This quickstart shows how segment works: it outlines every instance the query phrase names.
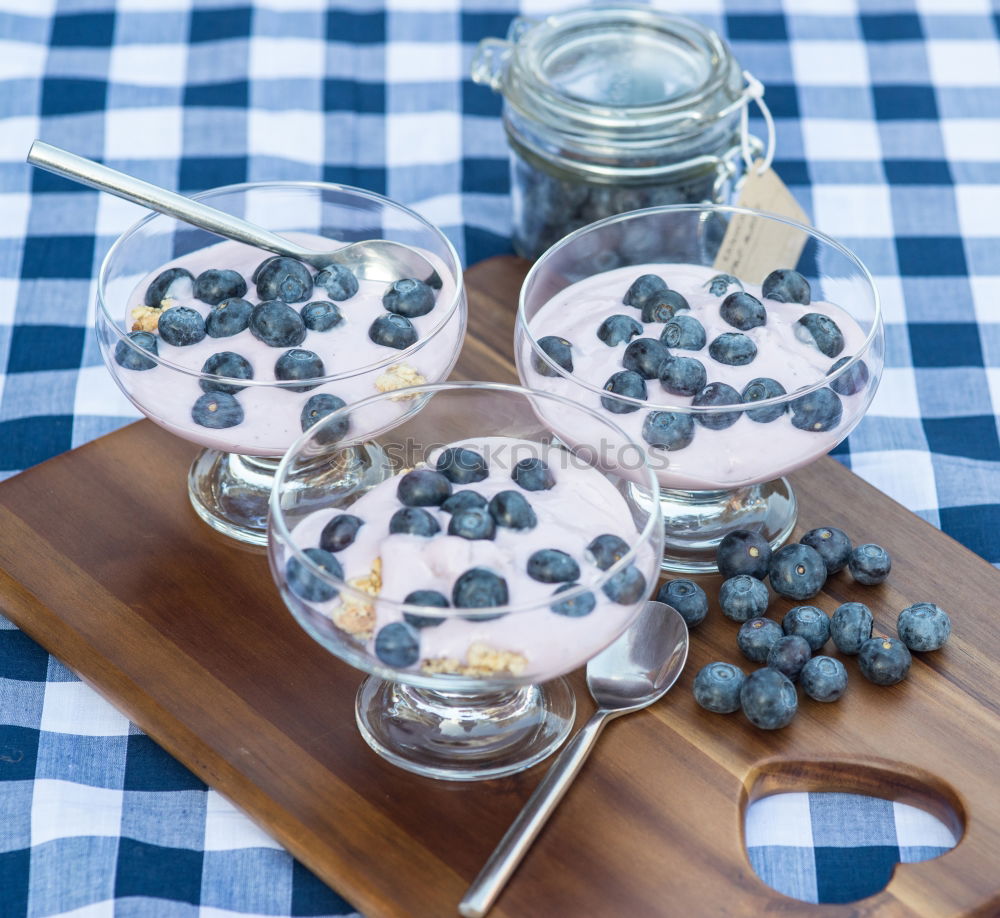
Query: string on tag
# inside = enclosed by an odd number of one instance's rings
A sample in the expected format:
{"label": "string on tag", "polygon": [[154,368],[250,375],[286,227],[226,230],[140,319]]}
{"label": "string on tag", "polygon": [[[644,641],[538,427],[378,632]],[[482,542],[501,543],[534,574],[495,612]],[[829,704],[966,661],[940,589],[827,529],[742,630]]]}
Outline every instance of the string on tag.
{"label": "string on tag", "polygon": [[752,99],[756,103],[764,120],[767,132],[765,155],[757,170],[757,174],[762,174],[769,169],[773,161],[775,148],[775,128],[773,118],[767,105],[764,100],[764,85],[745,69],[742,73],[747,85],[743,93],[744,104],[741,106],[740,123],[742,156],[748,172],[753,168],[753,158],[750,144],[749,123],[749,107]]}

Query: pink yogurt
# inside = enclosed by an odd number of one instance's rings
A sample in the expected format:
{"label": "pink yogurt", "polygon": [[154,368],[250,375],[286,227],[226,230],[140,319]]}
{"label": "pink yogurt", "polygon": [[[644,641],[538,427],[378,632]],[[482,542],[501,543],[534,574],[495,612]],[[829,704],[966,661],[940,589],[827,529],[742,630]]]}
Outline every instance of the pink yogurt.
{"label": "pink yogurt", "polygon": [[[302,432],[300,414],[309,397],[328,392],[351,404],[381,391],[376,382],[393,366],[403,365],[433,383],[448,375],[460,349],[465,314],[453,278],[441,260],[425,250],[421,254],[433,264],[443,281],[433,311],[411,320],[419,336],[415,345],[404,351],[376,344],[368,336],[368,328],[377,316],[385,313],[381,300],[388,284],[381,281],[359,280],[359,290],[353,297],[337,303],[345,321],[327,332],[309,330],[299,348],[314,351],[322,360],[327,374],[343,377],[304,392],[273,385],[275,361],[290,348],[270,347],[246,330],[230,337],[204,339],[186,347],[171,346],[157,335],[158,353],[163,363],[152,369],[140,371],[126,369],[111,360],[112,369],[128,397],[152,420],[177,435],[210,448],[256,456],[280,457]],[[252,364],[255,377],[236,397],[244,409],[244,421],[233,427],[215,430],[194,423],[190,408],[203,393],[197,376],[208,357],[223,350],[238,353]],[[140,281],[129,299],[123,321],[125,332],[132,328],[132,310],[142,306],[148,284],[167,267],[183,267],[196,277],[205,269],[234,269],[246,278],[248,290],[243,298],[255,305],[260,299],[251,278],[257,266],[271,255],[249,245],[227,240],[194,252],[160,266]],[[198,300],[181,285],[171,306],[187,306],[206,316],[212,307]],[[343,244],[300,233],[287,233],[287,237],[317,250],[329,250]],[[410,406],[408,401],[384,401],[385,425],[389,426]],[[307,301],[290,305],[297,311],[307,302],[329,300],[324,288],[316,286]]]}
{"label": "pink yogurt", "polygon": [[[518,343],[518,367],[524,386],[562,395],[605,414],[636,443],[647,446],[641,431],[649,409],[614,415],[602,407],[599,395],[578,384],[579,379],[601,388],[612,375],[621,370],[626,343],[610,347],[597,337],[597,329],[610,314],[625,314],[641,321],[640,311],[621,302],[631,283],[642,274],[657,274],[687,299],[691,309],[678,314],[694,316],[706,327],[706,346],[699,351],[671,349],[670,354],[698,358],[705,366],[709,382],[725,382],[739,391],[755,377],[772,377],[790,393],[819,381],[839,358],[859,353],[865,345],[866,333],[848,312],[830,303],[814,302],[807,306],[762,298],[760,286],[744,283],[744,289],[762,302],[767,313],[767,324],[742,332],[755,342],[758,356],[744,367],[719,363],[708,354],[708,344],[721,333],[740,331],[723,320],[718,309],[724,298],[709,293],[706,283],[720,272],[708,267],[689,264],[650,264],[616,269],[589,277],[560,291],[534,315],[529,324],[535,340],[554,334],[572,342],[573,373],[570,377],[542,375],[533,366],[530,344],[525,337]],[[775,421],[760,424],[743,415],[727,429],[711,430],[696,423],[693,442],[681,449],[646,448],[650,461],[662,488],[698,490],[725,489],[768,481],[805,465],[830,451],[860,419],[870,399],[871,383],[855,395],[841,396],[843,415],[837,427],[822,433],[794,428],[787,412]],[[604,467],[627,477],[638,461],[621,443],[607,443],[606,431],[597,427],[562,430],[558,418],[545,418],[567,443],[600,446]],[[846,342],[843,351],[835,358],[826,357],[815,345],[798,340],[792,328],[800,317],[813,311],[836,321]],[[647,380],[647,401],[666,408],[692,404],[692,398],[670,394],[655,379]],[[665,323],[646,323],[643,337],[658,339]]]}
{"label": "pink yogurt", "polygon": [[[494,437],[451,443],[474,450],[487,458],[490,474],[483,482],[453,486],[453,491],[471,489],[488,499],[502,490],[520,490],[510,477],[513,464],[532,455],[546,460],[557,482],[546,491],[522,491],[537,516],[537,527],[522,532],[498,526],[495,539],[472,541],[446,534],[451,516],[439,508],[426,508],[440,523],[441,532],[430,538],[407,534],[388,534],[389,517],[403,506],[396,495],[400,473],[376,485],[347,508],[325,509],[312,513],[295,526],[291,538],[300,549],[318,546],[323,528],[332,517],[346,511],[365,521],[353,543],[336,554],[347,581],[367,575],[376,557],[382,560],[382,585],[379,599],[401,602],[412,590],[435,589],[450,598],[455,580],[470,567],[485,567],[507,579],[510,607],[529,607],[492,620],[472,621],[448,614],[440,626],[420,629],[420,661],[444,657],[464,661],[471,644],[481,642],[496,650],[522,655],[527,661],[522,680],[551,678],[582,664],[624,632],[638,608],[615,603],[595,586],[596,607],[590,614],[576,619],[551,612],[549,606],[558,584],[540,583],[526,574],[527,558],[538,549],[553,548],[569,553],[579,564],[582,584],[594,583],[605,574],[586,558],[586,546],[599,534],[614,533],[633,546],[639,538],[629,507],[615,486],[597,469],[571,459],[565,449],[531,441]],[[655,559],[648,543],[640,541],[634,561],[652,589]],[[375,634],[387,624],[403,620],[401,611],[390,603],[375,601]],[[320,614],[335,616],[341,599],[312,605]],[[433,469],[437,451],[430,454],[428,465]]]}

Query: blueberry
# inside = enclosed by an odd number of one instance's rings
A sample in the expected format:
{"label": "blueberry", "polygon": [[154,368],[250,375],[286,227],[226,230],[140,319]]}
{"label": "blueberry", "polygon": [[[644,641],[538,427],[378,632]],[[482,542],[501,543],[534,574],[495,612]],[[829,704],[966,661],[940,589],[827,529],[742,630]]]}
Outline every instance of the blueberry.
{"label": "blueberry", "polygon": [[622,300],[623,304],[641,309],[643,303],[651,296],[668,289],[666,282],[659,276],[651,274],[645,274],[636,278],[629,287]]}
{"label": "blueberry", "polygon": [[387,347],[402,350],[412,346],[418,339],[418,334],[410,320],[403,316],[397,314],[387,313],[376,318],[369,327],[368,336],[375,343]]}
{"label": "blueberry", "polygon": [[773,589],[781,596],[795,600],[802,600],[812,598],[821,590],[826,580],[827,570],[821,556],[815,549],[800,543],[792,543],[784,546],[772,554],[768,572]]}
{"label": "blueberry", "polygon": [[456,484],[467,484],[479,482],[487,478],[489,473],[489,469],[485,458],[479,453],[471,449],[458,447],[447,447],[438,457],[436,463],[436,469],[450,481]]}
{"label": "blueberry", "polygon": [[767,609],[769,601],[768,589],[762,581],[748,575],[738,575],[722,581],[719,591],[719,603],[724,615],[734,621],[742,623],[754,618],[763,616]]}
{"label": "blueberry", "polygon": [[748,575],[762,580],[766,577],[772,552],[769,541],[757,531],[745,530],[730,531],[720,542],[716,554],[716,561],[719,572],[725,579],[741,575]]}
{"label": "blueberry", "polygon": [[269,300],[257,304],[253,309],[250,316],[249,327],[252,335],[264,343],[272,347],[294,347],[302,343],[306,336],[306,326],[301,316],[292,307],[278,300]]}
{"label": "blueberry", "polygon": [[702,286],[709,287],[709,292],[713,295],[719,297],[725,296],[730,286],[738,286],[742,291],[743,287],[742,282],[737,278],[728,274],[720,274],[713,277]]}
{"label": "blueberry", "polygon": [[802,669],[811,656],[810,645],[806,639],[798,635],[790,635],[786,634],[774,642],[768,652],[766,662],[767,666],[780,672],[793,682],[797,680]]}
{"label": "blueberry", "polygon": [[425,315],[432,311],[435,305],[435,295],[433,290],[426,284],[419,280],[411,278],[403,278],[392,283],[383,295],[382,300],[383,307],[389,312],[401,315],[411,319]]}
{"label": "blueberry", "polygon": [[679,292],[672,290],[663,290],[655,293],[642,302],[641,309],[641,318],[644,323],[665,323],[672,319],[677,312],[690,309],[689,303]]}
{"label": "blueberry", "polygon": [[865,678],[878,685],[891,685],[902,681],[908,674],[912,659],[910,651],[902,641],[892,638],[878,636],[871,638],[863,643],[858,654],[859,669]]}
{"label": "blueberry", "polygon": [[[300,417],[300,421],[303,432],[309,429],[319,421],[335,411],[345,407],[346,403],[342,398],[326,393],[320,393],[309,398],[302,410]],[[324,444],[330,444],[339,441],[347,433],[350,421],[349,416],[345,414],[337,420],[324,428],[322,436],[319,441]]]}
{"label": "blueberry", "polygon": [[449,479],[440,472],[425,468],[411,470],[400,478],[397,488],[397,496],[400,502],[407,506],[414,507],[440,506],[452,493],[452,485]]}
{"label": "blueberry", "polygon": [[705,387],[707,382],[707,373],[702,362],[695,358],[672,355],[668,355],[660,366],[659,379],[664,390],[674,395],[687,396],[693,396]]}
{"label": "blueberry", "polygon": [[[590,614],[596,606],[596,598],[592,592],[587,591],[574,598],[550,603],[550,610],[555,613],[567,617],[583,617]],[[579,587],[579,583],[565,583],[556,589],[554,595]]]}
{"label": "blueberry", "polygon": [[[421,589],[409,593],[404,600],[404,604],[438,608],[449,608],[450,604],[447,598],[441,593],[435,590]],[[416,628],[436,627],[444,623],[446,616],[426,616],[404,611],[403,618],[407,623]]]}
{"label": "blueberry", "polygon": [[441,504],[441,509],[448,513],[453,514],[472,509],[483,509],[489,506],[487,499],[478,493],[470,490],[456,491]]}
{"label": "blueberry", "polygon": [[[458,608],[480,608],[500,606],[508,604],[508,587],[505,579],[485,568],[475,567],[466,571],[456,579],[452,593],[452,604]],[[480,616],[477,620],[483,620]]]}
{"label": "blueberry", "polygon": [[304,264],[291,257],[283,256],[275,256],[265,260],[256,269],[252,279],[256,286],[258,297],[261,301],[279,300],[285,303],[296,303],[305,301],[311,295],[314,285],[312,275]]}
{"label": "blueberry", "polygon": [[764,663],[772,645],[784,635],[780,625],[773,620],[761,617],[757,617],[748,620],[741,625],[737,635],[737,644],[742,653],[752,662],[759,663]]}
{"label": "blueberry", "polygon": [[440,530],[440,526],[435,518],[426,509],[411,507],[403,507],[395,512],[390,519],[389,526],[389,534],[408,534],[429,537],[436,535]]}
{"label": "blueberry", "polygon": [[[772,378],[762,377],[751,380],[743,389],[741,395],[742,402],[746,404],[782,396],[786,394],[785,388],[777,381]],[[787,409],[787,402],[776,405],[746,410],[745,414],[753,421],[760,423],[768,423],[774,421],[785,413]]]}
{"label": "blueberry", "polygon": [[[323,580],[293,555],[286,564],[286,581],[289,589],[304,600],[312,602],[326,602],[338,596],[338,590]],[[322,570],[339,579],[343,579],[343,570],[339,561],[330,553],[320,548],[305,548],[303,554]]]}
{"label": "blueberry", "polygon": [[[691,402],[692,406],[704,407],[741,404],[740,392],[727,384],[719,382],[713,382],[706,386],[697,393]],[[707,429],[718,430],[725,429],[733,425],[739,419],[741,411],[724,412],[699,413],[695,415],[695,420]]]}
{"label": "blueberry", "polygon": [[829,384],[832,390],[840,395],[848,396],[856,394],[864,389],[870,377],[869,369],[863,360],[859,360],[847,371],[840,373],[841,369],[854,358],[847,356],[836,361],[827,372],[826,376],[836,376]]}
{"label": "blueberry", "polygon": [[670,355],[666,347],[656,339],[643,337],[636,339],[629,343],[625,350],[622,360],[623,368],[639,373],[645,380],[657,378],[661,365]]}
{"label": "blueberry", "polygon": [[743,713],[752,724],[761,729],[779,729],[788,725],[797,713],[798,699],[793,683],[779,671],[768,667],[754,671],[744,681],[740,694],[740,700]]}
{"label": "blueberry", "polygon": [[647,586],[645,577],[635,566],[631,564],[613,575],[602,587],[603,591],[608,598],[617,603],[625,605],[630,605],[640,600],[647,592]]}
{"label": "blueberry", "polygon": [[708,599],[704,590],[692,580],[679,578],[667,581],[661,586],[657,594],[657,601],[671,606],[679,612],[689,628],[697,627],[705,618],[708,611]]}
{"label": "blueberry", "polygon": [[337,301],[342,301],[350,298],[357,293],[359,286],[357,278],[354,273],[345,267],[338,265],[330,265],[317,273],[314,279],[314,284],[325,290],[330,299]]}
{"label": "blueberry", "polygon": [[313,331],[326,332],[343,323],[344,319],[340,310],[333,302],[322,300],[308,303],[300,309],[300,315],[306,328]]}
{"label": "blueberry", "polygon": [[336,515],[325,524],[320,536],[319,543],[321,548],[329,552],[340,552],[355,542],[358,530],[365,522],[360,518],[348,513],[341,513]]}
{"label": "blueberry", "polygon": [[891,571],[891,559],[887,551],[880,546],[872,543],[867,543],[854,548],[848,561],[848,567],[854,579],[858,582],[865,585],[876,585],[885,581]]}
{"label": "blueberry", "polygon": [[509,490],[498,492],[489,502],[489,509],[491,514],[500,526],[517,530],[525,530],[534,528],[537,523],[537,518],[529,503],[520,492]]}
{"label": "blueberry", "polygon": [[249,327],[251,316],[254,306],[246,300],[239,298],[228,298],[221,301],[213,306],[205,320],[205,326],[208,336],[214,338],[229,337],[245,330]]}
{"label": "blueberry", "polygon": [[173,307],[163,311],[159,319],[157,328],[161,338],[168,344],[180,347],[193,345],[206,337],[205,319],[195,310],[188,307]]}
{"label": "blueberry", "polygon": [[750,363],[755,359],[757,352],[756,346],[750,338],[741,333],[725,332],[716,337],[709,345],[709,355],[719,363],[732,366],[742,366]]}
{"label": "blueberry", "polygon": [[[544,336],[537,341],[538,347],[558,366],[569,373],[573,373],[572,345],[567,339],[556,336]],[[552,367],[542,358],[535,354],[532,359],[532,365],[539,374],[550,377],[555,377],[560,375],[557,370]]]}
{"label": "blueberry", "polygon": [[730,294],[724,299],[720,307],[720,315],[724,321],[743,332],[752,328],[766,325],[767,319],[766,311],[762,303],[749,293],[739,291]]}
{"label": "blueberry", "polygon": [[938,650],[944,645],[951,633],[951,620],[947,613],[936,604],[920,602],[907,607],[899,614],[897,622],[897,634],[910,651],[927,652]]}
{"label": "blueberry", "polygon": [[815,432],[822,432],[832,429],[838,425],[842,417],[842,401],[830,388],[823,388],[794,399],[789,403],[792,425],[800,429]]}
{"label": "blueberry", "polygon": [[792,269],[778,269],[770,273],[764,280],[762,286],[762,294],[764,298],[784,303],[797,303],[803,305],[809,305],[811,300],[811,292],[809,283],[802,275]]}
{"label": "blueberry", "polygon": [[800,682],[806,695],[817,701],[827,703],[837,701],[843,694],[846,689],[848,679],[845,667],[839,660],[821,655],[808,660],[800,674]]}
{"label": "blueberry", "polygon": [[837,649],[844,654],[853,655],[858,653],[861,647],[872,635],[873,617],[869,608],[861,602],[848,602],[841,605],[834,611],[830,625],[831,636]]}
{"label": "blueberry", "polygon": [[[642,400],[647,399],[647,388],[645,380],[640,374],[630,370],[624,370],[615,373],[609,378],[603,387],[605,391],[615,394]],[[625,414],[639,410],[640,406],[620,399],[602,396],[601,403],[606,410],[616,414]]]}
{"label": "blueberry", "polygon": [[781,623],[784,634],[789,635],[798,635],[807,641],[812,652],[819,651],[828,640],[830,636],[830,618],[825,612],[813,605],[800,605],[792,608],[786,613]]}
{"label": "blueberry", "polygon": [[643,334],[643,325],[634,318],[621,314],[616,314],[608,317],[602,322],[597,331],[597,337],[609,346],[613,346],[630,341],[632,337]]}
{"label": "blueberry", "polygon": [[132,370],[145,370],[152,369],[157,365],[155,361],[146,356],[141,352],[144,350],[154,355],[158,355],[158,347],[156,338],[153,334],[143,331],[134,331],[125,335],[131,344],[124,340],[120,340],[115,347],[115,361],[124,368]]}
{"label": "blueberry", "polygon": [[688,350],[699,350],[705,346],[707,338],[704,327],[700,321],[689,315],[677,315],[667,322],[660,335],[660,342],[670,348],[676,348]]}
{"label": "blueberry", "polygon": [[808,313],[800,318],[793,327],[794,333],[797,339],[805,343],[814,345],[826,356],[832,358],[840,354],[845,345],[843,336],[836,322],[827,316],[817,313]]}
{"label": "blueberry", "polygon": [[693,684],[693,696],[698,706],[715,713],[726,714],[734,712],[740,708],[740,694],[745,678],[743,671],[733,664],[724,662],[711,662],[702,668],[695,677]]}
{"label": "blueberry", "polygon": [[412,626],[404,622],[395,622],[383,626],[375,636],[374,651],[379,660],[389,666],[402,668],[411,666],[419,660],[420,655],[419,636]]}
{"label": "blueberry", "polygon": [[[248,380],[253,378],[253,369],[250,363],[242,356],[233,352],[223,351],[212,355],[206,360],[200,372],[231,379],[244,379]],[[222,392],[233,394],[242,391],[245,387],[215,380],[199,379],[199,385],[204,392]]]}
{"label": "blueberry", "polygon": [[643,424],[642,433],[644,440],[652,446],[659,447],[669,450],[678,450],[687,446],[692,442],[694,434],[694,422],[689,414],[666,411],[653,411],[648,414]]}
{"label": "blueberry", "polygon": [[555,479],[548,465],[541,458],[533,457],[522,460],[515,464],[511,474],[511,479],[523,489],[529,491],[550,490],[555,484]]}
{"label": "blueberry", "polygon": [[225,269],[221,270],[209,269],[198,275],[194,282],[193,291],[194,297],[213,306],[228,298],[241,298],[247,293],[247,284],[242,275],[233,270]]}
{"label": "blueberry", "polygon": [[847,565],[852,549],[850,538],[841,530],[833,527],[821,527],[809,531],[802,536],[800,542],[813,548],[819,553],[823,560],[829,574],[837,573]]}
{"label": "blueberry", "polygon": [[178,298],[191,294],[194,278],[190,271],[183,268],[173,267],[162,271],[148,286],[144,296],[144,305],[158,310],[164,306],[164,301]]}
{"label": "blueberry", "polygon": [[532,579],[545,583],[558,583],[576,581],[580,575],[580,569],[578,564],[569,554],[560,550],[547,548],[536,551],[529,557],[526,568],[528,574]]}
{"label": "blueberry", "polygon": [[204,394],[197,399],[192,407],[191,415],[194,422],[199,425],[211,429],[223,429],[236,426],[244,421],[244,411],[237,399],[231,394],[223,392],[214,392]]}
{"label": "blueberry", "polygon": [[[315,379],[323,377],[325,373],[324,364],[320,357],[313,352],[305,349],[294,348],[286,352],[277,359],[274,369],[275,379],[281,381]],[[317,384],[284,387],[289,391],[296,392],[304,392],[315,388]]]}
{"label": "blueberry", "polygon": [[629,547],[626,541],[617,535],[606,533],[594,538],[587,547],[585,557],[601,570],[606,570],[622,559],[629,552]]}
{"label": "blueberry", "polygon": [[495,521],[487,508],[473,508],[456,512],[451,517],[448,528],[448,534],[458,536],[468,540],[494,540],[496,532],[496,525]]}

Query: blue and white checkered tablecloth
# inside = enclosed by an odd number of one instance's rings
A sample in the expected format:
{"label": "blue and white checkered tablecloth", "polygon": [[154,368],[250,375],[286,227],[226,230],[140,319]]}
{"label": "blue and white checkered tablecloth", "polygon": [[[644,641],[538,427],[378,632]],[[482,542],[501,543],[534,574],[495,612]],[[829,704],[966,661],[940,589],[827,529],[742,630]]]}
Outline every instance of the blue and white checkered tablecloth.
{"label": "blue and white checkered tablecloth", "polygon": [[[545,13],[579,4],[538,0],[258,0],[0,0],[0,478],[118,428],[137,416],[106,374],[91,330],[96,269],[115,236],[141,214],[136,207],[26,167],[23,156],[36,136],[184,193],[251,179],[324,179],[370,188],[410,205],[446,230],[467,264],[509,249],[508,175],[498,97],[467,77],[476,41],[504,34],[514,13]],[[777,126],[777,169],[819,228],[853,247],[876,276],[887,315],[887,366],[872,410],[836,455],[866,479],[991,562],[1000,565],[1000,12],[991,0],[665,0],[659,6],[695,16],[728,37],[741,64],[764,82]],[[9,916],[341,915],[352,908],[17,629],[0,620],[0,915]],[[908,806],[840,795],[784,795],[753,806],[745,828],[751,863],[768,882],[792,896],[843,902],[881,887],[894,863],[937,855],[954,843],[942,824]]]}

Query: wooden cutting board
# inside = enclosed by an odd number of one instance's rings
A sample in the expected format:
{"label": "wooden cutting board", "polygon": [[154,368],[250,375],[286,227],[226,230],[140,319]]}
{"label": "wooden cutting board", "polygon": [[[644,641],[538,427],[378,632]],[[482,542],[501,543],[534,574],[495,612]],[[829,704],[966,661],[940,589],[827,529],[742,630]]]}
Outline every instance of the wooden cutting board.
{"label": "wooden cutting board", "polygon": [[[915,659],[909,680],[887,689],[867,684],[848,660],[851,686],[839,704],[802,703],[795,722],[780,732],[758,732],[738,714],[723,717],[702,712],[691,699],[691,679],[713,658],[739,662],[734,625],[714,609],[693,636],[688,666],[675,689],[652,709],[615,721],[493,911],[496,918],[607,918],[679,915],[1000,915],[1000,654],[997,623],[1000,573],[828,458],[795,475],[803,529],[826,524],[843,528],[856,540],[884,543],[895,559],[890,581],[876,588],[857,587],[846,573],[834,576],[815,602],[829,612],[844,600],[862,600],[874,609],[878,628],[893,633],[896,612],[914,601],[937,601],[951,612],[955,634],[943,651]],[[415,777],[382,761],[361,741],[352,708],[362,676],[309,639],[282,605],[262,554],[231,544],[197,520],[185,497],[186,473],[195,448],[144,420],[0,484],[0,597],[3,613],[72,668],[197,774],[229,798],[370,918],[452,916],[457,903],[547,766],[508,779],[458,786]],[[788,789],[871,793],[928,807],[965,834],[955,850],[936,860],[899,867],[884,892],[852,905],[816,907],[783,897],[761,883],[748,864],[741,838],[744,808],[755,797]],[[517,291],[527,263],[501,256],[469,270],[470,331],[456,377],[512,380],[511,341]],[[593,709],[579,672],[572,675],[582,721]],[[791,603],[774,600],[770,614],[779,619]],[[719,578],[703,578],[714,598]]]}

